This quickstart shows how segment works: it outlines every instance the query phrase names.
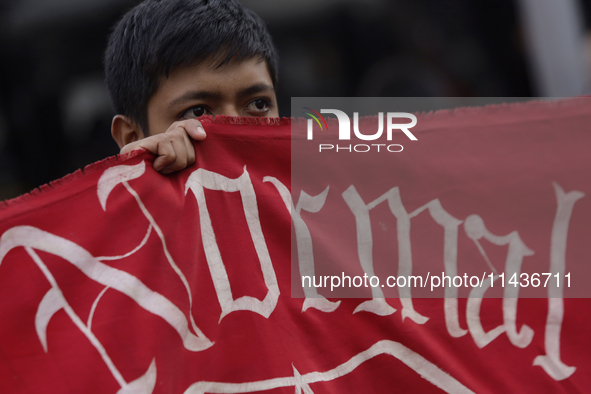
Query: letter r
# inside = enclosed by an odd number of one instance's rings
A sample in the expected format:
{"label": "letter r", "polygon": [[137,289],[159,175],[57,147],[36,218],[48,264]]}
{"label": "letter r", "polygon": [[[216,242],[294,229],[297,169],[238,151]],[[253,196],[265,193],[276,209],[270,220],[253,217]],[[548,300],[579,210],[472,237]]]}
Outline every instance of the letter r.
{"label": "letter r", "polygon": [[[410,113],[400,112],[388,112],[387,133],[387,139],[392,141],[392,129],[399,129],[405,133],[407,137],[411,140],[418,140],[408,129],[413,127],[417,125],[417,120],[416,116]],[[411,120],[411,122],[406,124],[393,124],[392,122],[393,118],[406,118]]]}

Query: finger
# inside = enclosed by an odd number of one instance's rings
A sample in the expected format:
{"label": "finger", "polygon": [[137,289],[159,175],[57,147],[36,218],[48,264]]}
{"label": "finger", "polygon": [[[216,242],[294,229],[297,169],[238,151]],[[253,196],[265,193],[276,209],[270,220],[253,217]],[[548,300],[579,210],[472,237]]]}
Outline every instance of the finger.
{"label": "finger", "polygon": [[120,154],[124,154],[130,152],[134,150],[141,149],[146,149],[142,147],[139,144],[140,141],[137,141],[126,145],[120,150]]}
{"label": "finger", "polygon": [[175,159],[168,164],[163,167],[160,171],[163,174],[169,174],[183,169],[187,167],[187,148],[183,138],[186,138],[186,133],[183,131],[175,131],[169,139],[170,144],[175,154]]}
{"label": "finger", "polygon": [[202,125],[198,120],[194,119],[189,119],[181,122],[182,126],[186,131],[189,136],[193,139],[199,141],[206,139],[206,134],[204,129]]}
{"label": "finger", "polygon": [[188,133],[183,133],[183,139],[186,151],[186,155],[187,165],[188,166],[192,165],[195,161],[195,149],[192,142],[190,137],[189,137]]}
{"label": "finger", "polygon": [[131,143],[126,145],[122,148],[120,152],[121,154],[129,152],[133,150],[140,149],[145,149],[154,154],[157,154],[159,149],[158,145],[162,140],[162,135],[156,135],[137,141]]}
{"label": "finger", "polygon": [[155,152],[147,148],[145,148],[149,150],[154,153],[158,156],[154,162],[153,166],[155,170],[160,172],[167,166],[172,163],[176,161],[177,155],[171,139],[164,134],[162,134],[157,136],[154,140],[158,140],[156,150]]}

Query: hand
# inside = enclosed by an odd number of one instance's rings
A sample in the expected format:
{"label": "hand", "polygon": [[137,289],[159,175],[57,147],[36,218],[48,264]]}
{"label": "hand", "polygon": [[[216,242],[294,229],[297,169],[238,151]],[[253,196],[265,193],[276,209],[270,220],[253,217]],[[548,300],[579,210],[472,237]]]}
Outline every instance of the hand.
{"label": "hand", "polygon": [[190,138],[199,141],[205,139],[206,134],[200,122],[195,119],[186,119],[186,120],[174,122],[166,132],[153,135],[126,145],[121,150],[121,154],[137,149],[143,148],[158,156],[153,164],[154,169],[163,174],[167,174],[184,169],[195,162],[195,152]]}

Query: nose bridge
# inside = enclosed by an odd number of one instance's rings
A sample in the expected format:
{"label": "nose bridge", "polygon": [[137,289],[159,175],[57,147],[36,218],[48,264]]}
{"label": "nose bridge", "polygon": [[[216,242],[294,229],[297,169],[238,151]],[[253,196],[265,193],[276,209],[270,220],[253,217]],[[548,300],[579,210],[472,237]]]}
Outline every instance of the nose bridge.
{"label": "nose bridge", "polygon": [[221,107],[221,111],[218,115],[235,116],[241,116],[240,110],[234,102],[229,101],[224,103]]}

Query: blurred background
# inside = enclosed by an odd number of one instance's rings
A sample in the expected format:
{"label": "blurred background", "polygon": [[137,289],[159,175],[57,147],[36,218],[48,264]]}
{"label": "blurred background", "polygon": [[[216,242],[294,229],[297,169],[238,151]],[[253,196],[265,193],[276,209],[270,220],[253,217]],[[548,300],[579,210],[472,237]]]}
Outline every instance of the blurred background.
{"label": "blurred background", "polygon": [[[278,98],[281,116],[289,116],[290,97],[337,96],[400,97],[567,97],[589,93],[591,74],[591,0],[242,0],[243,5],[257,12],[266,22],[280,54]],[[0,200],[14,197],[119,151],[110,134],[110,125],[114,112],[103,80],[102,59],[109,32],[118,19],[139,0],[0,0]]]}

